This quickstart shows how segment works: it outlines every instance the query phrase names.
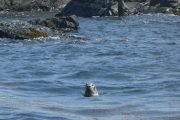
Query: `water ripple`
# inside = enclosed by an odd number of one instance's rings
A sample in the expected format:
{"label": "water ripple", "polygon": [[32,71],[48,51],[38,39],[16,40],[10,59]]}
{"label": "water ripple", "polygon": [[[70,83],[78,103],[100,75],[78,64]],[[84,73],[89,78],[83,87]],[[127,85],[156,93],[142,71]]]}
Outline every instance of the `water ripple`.
{"label": "water ripple", "polygon": [[[179,119],[180,109],[180,63],[179,65],[180,57],[179,53],[180,43],[179,39],[180,33],[180,18],[177,16],[159,15],[153,15],[131,16],[119,18],[79,18],[80,26],[78,33],[72,33],[70,38],[64,38],[53,36],[48,38],[38,39],[36,43],[31,43],[19,41],[15,41],[10,39],[0,39],[0,91],[0,119],[7,120],[21,120],[33,119],[38,120],[42,119],[49,120],[81,120],[86,119],[91,120],[95,119],[102,120],[122,120],[126,119],[131,120],[154,120]],[[101,96],[87,98],[83,96],[86,82],[94,82]],[[19,14],[14,19],[31,19],[37,17],[46,17],[49,15],[38,15],[29,16],[30,14],[23,16]],[[0,20],[5,20],[11,18],[13,14],[8,13],[0,13]]]}

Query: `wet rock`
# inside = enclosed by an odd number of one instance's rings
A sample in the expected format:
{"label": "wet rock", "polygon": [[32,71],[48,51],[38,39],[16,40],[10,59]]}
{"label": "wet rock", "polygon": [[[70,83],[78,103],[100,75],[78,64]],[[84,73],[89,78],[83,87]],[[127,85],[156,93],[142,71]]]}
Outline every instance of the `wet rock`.
{"label": "wet rock", "polygon": [[29,21],[29,23],[33,24],[34,25],[39,25],[47,27],[53,29],[64,31],[64,32],[77,30],[79,26],[78,19],[76,15],[72,15],[70,16],[56,17],[45,19],[46,20],[37,19]]}
{"label": "wet rock", "polygon": [[156,7],[150,6],[152,7],[147,7],[149,8],[144,9],[144,13],[160,13],[169,14],[173,14],[173,9],[168,7]]}
{"label": "wet rock", "polygon": [[[65,16],[74,14],[78,16],[84,17],[88,17],[97,16],[98,11],[100,10],[102,6],[100,5],[90,4],[89,2],[85,2],[80,0],[75,1],[77,0],[74,0],[70,1],[62,11],[62,12],[59,13],[55,16]],[[96,14],[93,13],[97,12],[96,13]]]}
{"label": "wet rock", "polygon": [[14,21],[10,22],[10,21],[8,22],[1,22],[0,25],[0,38],[4,38],[19,39],[28,39],[42,37],[47,37],[49,32],[48,28],[39,28],[32,25],[26,22],[18,21]]}
{"label": "wet rock", "polygon": [[151,13],[150,14],[154,13],[152,14],[159,13],[168,14],[172,14],[179,15],[180,7],[180,0],[149,0],[149,1],[139,4],[139,8],[138,6],[135,10],[135,14],[146,14],[149,13],[147,14]]}
{"label": "wet rock", "polygon": [[151,6],[158,6],[156,5],[160,6],[160,4],[161,0],[151,0],[150,3]]}
{"label": "wet rock", "polygon": [[123,0],[118,0],[118,16],[126,16],[130,14],[129,8],[128,7]]}
{"label": "wet rock", "polygon": [[173,13],[176,15],[180,16],[180,9],[173,9]]}
{"label": "wet rock", "polygon": [[[111,1],[107,3],[107,1],[103,0],[86,0],[88,1],[82,0],[71,0],[61,12],[56,15],[57,16],[65,16],[74,14],[81,17],[85,17],[100,16],[117,16],[118,14],[118,1],[116,0],[109,0]],[[123,5],[122,8],[126,8],[123,6],[126,4],[120,4]],[[119,0],[121,1],[123,0]]]}
{"label": "wet rock", "polygon": [[61,9],[71,0],[0,0],[0,10],[5,10],[20,11],[42,11],[57,10]]}
{"label": "wet rock", "polygon": [[0,38],[4,38],[19,39],[28,39],[41,37],[45,37],[57,35],[66,35],[63,33],[68,33],[66,32],[77,30],[79,25],[77,16],[73,15],[72,16],[60,17],[56,17],[45,19],[46,20],[36,19],[28,21],[22,21],[18,20],[14,21],[13,20],[5,21],[1,21],[0,24]]}
{"label": "wet rock", "polygon": [[180,4],[180,0],[151,0],[150,3],[151,6],[155,6],[166,7],[176,7]]}
{"label": "wet rock", "polygon": [[34,28],[29,28],[29,31],[22,32],[20,33],[21,35],[33,38],[42,37],[48,37],[48,34]]}
{"label": "wet rock", "polygon": [[97,14],[97,16],[117,16],[118,14],[118,3],[117,2],[113,2],[104,7],[100,8],[100,9]]}

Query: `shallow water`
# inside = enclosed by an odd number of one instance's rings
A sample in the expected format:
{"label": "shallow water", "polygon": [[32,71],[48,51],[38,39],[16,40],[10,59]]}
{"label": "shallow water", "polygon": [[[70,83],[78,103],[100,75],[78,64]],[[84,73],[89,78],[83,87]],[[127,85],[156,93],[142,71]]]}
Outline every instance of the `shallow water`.
{"label": "shallow water", "polygon": [[[13,40],[7,39],[0,39],[0,113],[0,119],[5,120],[25,120],[29,119],[38,120],[180,120],[180,114],[180,53],[180,17],[168,15],[145,15],[141,16],[132,16],[120,18],[79,18],[80,24],[80,30],[76,33],[72,33],[73,38],[67,39],[55,36],[47,38],[41,38],[36,42],[31,42],[37,40],[31,40],[11,42]],[[85,82],[94,82],[101,94],[99,97],[93,97],[87,98],[83,96]],[[0,20],[13,19],[31,19],[32,17],[26,14],[15,16],[11,14],[1,13]],[[39,16],[39,14],[33,16],[33,18]],[[47,14],[41,16],[46,17]]]}

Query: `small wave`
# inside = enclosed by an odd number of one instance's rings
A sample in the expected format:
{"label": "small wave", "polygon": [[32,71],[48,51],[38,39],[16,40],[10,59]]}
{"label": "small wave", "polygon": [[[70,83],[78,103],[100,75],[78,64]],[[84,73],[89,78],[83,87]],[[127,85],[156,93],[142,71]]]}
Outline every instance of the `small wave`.
{"label": "small wave", "polygon": [[120,56],[125,54],[121,51],[110,51],[107,53],[102,53],[104,52],[100,53],[98,53],[94,56],[100,57],[107,56]]}
{"label": "small wave", "polygon": [[28,112],[26,113],[18,113],[13,116],[16,116],[11,119],[18,119],[25,120],[29,119],[38,120],[44,119],[45,120],[45,119],[50,120],[72,120],[64,117],[60,117],[54,116],[50,114],[44,113],[37,113],[33,112],[29,113]]}
{"label": "small wave", "polygon": [[93,77],[94,73],[95,72],[87,71],[79,71],[74,73],[67,75],[69,76],[65,76],[62,78],[69,78],[80,79],[87,78],[85,79]]}

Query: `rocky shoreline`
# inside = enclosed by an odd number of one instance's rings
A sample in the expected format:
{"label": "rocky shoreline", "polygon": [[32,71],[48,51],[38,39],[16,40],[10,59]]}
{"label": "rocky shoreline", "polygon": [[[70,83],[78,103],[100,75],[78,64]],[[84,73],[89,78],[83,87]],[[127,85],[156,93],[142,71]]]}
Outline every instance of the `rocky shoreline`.
{"label": "rocky shoreline", "polygon": [[45,11],[60,10],[64,8],[64,6],[71,0],[0,0],[0,10],[16,11],[20,12],[25,11]]}
{"label": "rocky shoreline", "polygon": [[[58,16],[65,16],[74,14],[78,16],[84,17],[101,16],[116,16],[118,15],[118,11],[123,12],[122,15],[140,14],[153,13],[166,13],[171,14],[180,15],[180,0],[1,0],[0,3],[0,11],[4,10],[7,11],[15,11],[19,12],[30,11],[36,12],[37,11],[52,11],[56,10],[57,11],[62,11],[56,15]],[[119,2],[119,7],[118,5]]]}
{"label": "rocky shoreline", "polygon": [[109,0],[109,2],[101,0],[86,0],[88,1],[80,0],[71,0],[62,11],[55,16],[61,16],[74,14],[78,16],[84,17],[101,16],[119,16],[134,15],[138,14],[157,13],[172,14],[176,15],[180,15],[180,0],[125,0],[125,2],[122,0]]}
{"label": "rocky shoreline", "polygon": [[21,0],[0,0],[0,10],[5,11],[29,11],[33,12],[40,11],[51,11],[56,10],[61,11],[55,15],[46,19],[35,19],[24,21],[0,21],[0,38],[23,39],[28,39],[40,37],[45,37],[49,36],[53,33],[58,33],[56,34],[62,35],[62,33],[65,33],[78,30],[79,26],[78,20],[78,16],[82,17],[105,16],[123,16],[140,14],[155,13],[160,13],[169,14],[180,15],[180,0],[70,0],[25,0],[27,1]]}

